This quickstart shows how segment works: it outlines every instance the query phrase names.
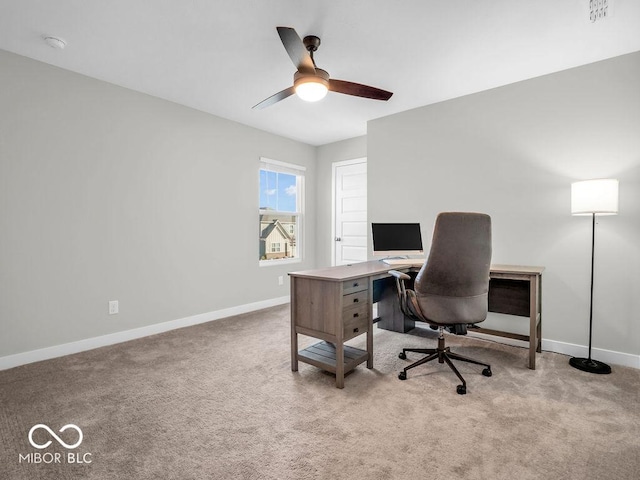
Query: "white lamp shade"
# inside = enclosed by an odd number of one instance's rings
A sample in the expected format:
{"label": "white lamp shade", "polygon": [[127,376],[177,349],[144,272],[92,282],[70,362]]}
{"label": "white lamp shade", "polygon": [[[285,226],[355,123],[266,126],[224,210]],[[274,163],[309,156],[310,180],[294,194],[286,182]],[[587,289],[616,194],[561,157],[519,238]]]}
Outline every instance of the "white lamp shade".
{"label": "white lamp shade", "polygon": [[574,215],[589,215],[593,214],[602,215],[614,215],[618,213],[618,180],[612,179],[597,179],[572,183],[571,188],[571,213]]}

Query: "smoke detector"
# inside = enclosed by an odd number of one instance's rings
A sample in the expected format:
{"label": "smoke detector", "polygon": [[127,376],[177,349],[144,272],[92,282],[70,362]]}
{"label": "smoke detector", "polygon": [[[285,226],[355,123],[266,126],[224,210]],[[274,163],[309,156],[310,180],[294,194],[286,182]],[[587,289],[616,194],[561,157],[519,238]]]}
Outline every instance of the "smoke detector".
{"label": "smoke detector", "polygon": [[55,49],[59,49],[60,50],[64,49],[66,45],[65,41],[57,37],[53,36],[45,36],[44,39],[45,43],[51,47]]}

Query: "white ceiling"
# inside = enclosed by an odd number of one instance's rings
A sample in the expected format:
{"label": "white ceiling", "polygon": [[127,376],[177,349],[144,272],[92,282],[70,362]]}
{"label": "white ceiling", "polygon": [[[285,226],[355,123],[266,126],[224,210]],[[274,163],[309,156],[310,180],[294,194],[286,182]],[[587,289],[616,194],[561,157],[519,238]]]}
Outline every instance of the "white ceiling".
{"label": "white ceiling", "polygon": [[[314,145],[320,145],[365,134],[368,120],[585,64],[640,50],[640,0],[609,0],[610,17],[591,23],[589,19],[589,0],[244,0],[0,0],[0,48],[86,75]],[[331,77],[366,84],[395,92],[388,103],[331,93],[320,103],[306,103],[294,96],[263,110],[252,110],[251,106],[292,84],[295,69],[277,35],[276,26],[293,26],[301,37],[313,33],[323,40],[315,58],[318,66],[329,71]],[[68,42],[65,50],[56,50],[42,42],[45,35],[56,35]]]}

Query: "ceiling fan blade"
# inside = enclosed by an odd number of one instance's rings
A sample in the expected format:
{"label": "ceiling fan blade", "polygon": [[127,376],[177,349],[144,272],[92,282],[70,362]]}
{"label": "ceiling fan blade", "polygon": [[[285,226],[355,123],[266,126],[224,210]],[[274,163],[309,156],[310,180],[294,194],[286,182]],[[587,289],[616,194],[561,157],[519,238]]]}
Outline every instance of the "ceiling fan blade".
{"label": "ceiling fan blade", "polygon": [[339,93],[373,99],[386,101],[394,94],[384,90],[369,86],[341,80],[329,79],[329,90]]}
{"label": "ceiling fan blade", "polygon": [[315,67],[310,55],[299,36],[293,28],[287,27],[277,27],[277,30],[284,47],[299,72],[310,74],[315,74]]}
{"label": "ceiling fan blade", "polygon": [[294,94],[295,92],[294,87],[292,86],[275,94],[271,96],[257,104],[252,107],[252,109],[262,109],[280,101]]}

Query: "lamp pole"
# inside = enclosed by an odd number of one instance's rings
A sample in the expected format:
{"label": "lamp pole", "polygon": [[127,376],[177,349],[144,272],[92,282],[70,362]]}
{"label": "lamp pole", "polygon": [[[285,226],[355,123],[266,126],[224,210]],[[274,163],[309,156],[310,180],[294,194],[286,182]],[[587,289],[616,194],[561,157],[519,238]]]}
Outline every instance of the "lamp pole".
{"label": "lamp pole", "polygon": [[611,373],[611,367],[605,363],[591,359],[592,339],[593,309],[594,273],[594,262],[595,240],[595,220],[596,214],[592,211],[592,240],[591,245],[592,249],[591,256],[591,275],[590,298],[589,334],[588,358],[582,358],[574,357],[570,359],[570,365],[580,370],[598,374],[607,374]]}

